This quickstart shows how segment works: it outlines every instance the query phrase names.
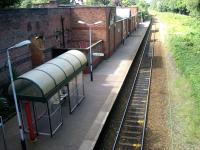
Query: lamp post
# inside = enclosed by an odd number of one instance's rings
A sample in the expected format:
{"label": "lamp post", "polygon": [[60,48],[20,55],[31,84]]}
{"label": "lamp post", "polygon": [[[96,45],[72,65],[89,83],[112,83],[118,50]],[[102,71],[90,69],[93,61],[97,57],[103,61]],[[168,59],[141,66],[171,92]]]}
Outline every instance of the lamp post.
{"label": "lamp post", "polygon": [[22,127],[22,123],[20,114],[18,106],[18,102],[17,100],[15,87],[14,82],[11,63],[9,52],[9,50],[16,48],[22,47],[23,46],[28,45],[32,42],[28,40],[26,40],[21,42],[17,44],[16,44],[13,46],[9,48],[7,48],[7,57],[8,61],[7,59],[8,62],[9,72],[11,83],[13,96],[14,100],[15,106],[17,117],[18,123],[20,134],[21,142],[22,150],[26,150],[26,145],[24,136]]}
{"label": "lamp post", "polygon": [[101,23],[102,23],[102,21],[98,21],[94,23],[87,23],[83,21],[82,22],[81,20],[77,22],[80,24],[84,24],[88,26],[89,28],[89,43],[90,47],[89,54],[89,58],[90,72],[90,78],[92,82],[93,80],[93,63],[92,65],[93,61],[92,53],[91,44],[91,37],[92,39],[91,30],[92,26],[97,25]]}

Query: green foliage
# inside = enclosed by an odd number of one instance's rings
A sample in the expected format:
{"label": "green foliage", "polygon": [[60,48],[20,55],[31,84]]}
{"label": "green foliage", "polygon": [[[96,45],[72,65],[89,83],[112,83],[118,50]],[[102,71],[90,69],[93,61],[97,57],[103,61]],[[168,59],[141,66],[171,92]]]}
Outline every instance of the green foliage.
{"label": "green foliage", "polygon": [[152,8],[161,12],[165,12],[170,11],[179,13],[183,14],[187,14],[190,13],[190,15],[195,16],[200,16],[200,1],[198,0],[152,0],[151,3],[151,8]]}
{"label": "green foliage", "polygon": [[86,5],[91,6],[95,4],[95,0],[86,0]]}
{"label": "green foliage", "polygon": [[104,5],[109,5],[111,1],[109,0],[96,0],[96,2],[98,2],[101,6],[101,4]]}
{"label": "green foliage", "polygon": [[21,3],[20,7],[23,8],[31,8],[32,4],[32,1],[30,0],[23,0]]}
{"label": "green foliage", "polygon": [[21,0],[1,0],[0,3],[0,8],[8,8],[9,7],[14,6],[20,3]]}
{"label": "green foliage", "polygon": [[47,0],[21,0],[20,6],[18,7],[25,8],[31,8],[32,6],[32,4],[47,3],[49,1]]}
{"label": "green foliage", "polygon": [[50,2],[48,1],[50,0],[31,0],[33,4],[46,3]]}
{"label": "green foliage", "polygon": [[[188,16],[178,15],[171,13],[160,13],[158,18],[162,18],[162,22],[164,21],[166,24],[168,29],[167,31],[168,43],[168,47],[172,53],[174,58],[176,62],[176,65],[180,73],[184,76],[191,86],[191,93],[192,99],[191,103],[193,103],[192,107],[190,112],[188,112],[191,117],[187,119],[191,120],[190,121],[190,125],[188,125],[188,132],[190,132],[191,136],[196,137],[200,137],[197,133],[198,130],[199,132],[200,117],[199,119],[200,113],[200,79],[200,46],[199,42],[200,36],[200,20]],[[197,113],[195,115],[195,117],[193,113]]]}
{"label": "green foliage", "polygon": [[59,4],[70,4],[70,0],[57,0]]}
{"label": "green foliage", "polygon": [[191,15],[194,16],[200,16],[200,1],[198,0],[186,0],[186,5],[188,10],[189,10]]}
{"label": "green foliage", "polygon": [[109,3],[112,1],[108,0],[87,0],[86,3],[86,5],[91,6],[108,6],[112,3]]}
{"label": "green foliage", "polygon": [[[21,0],[21,2],[20,7],[23,8],[31,8],[32,6],[32,4],[47,3],[50,1],[48,0]],[[58,0],[56,1],[60,4],[70,4],[70,0]]]}
{"label": "green foliage", "polygon": [[142,13],[143,19],[145,15],[148,15],[148,10],[149,4],[144,0],[137,0],[136,3],[137,7],[138,5],[139,11]]}
{"label": "green foliage", "polygon": [[121,1],[122,5],[122,6],[127,7],[129,7],[135,4],[135,2],[131,0],[123,0]]}

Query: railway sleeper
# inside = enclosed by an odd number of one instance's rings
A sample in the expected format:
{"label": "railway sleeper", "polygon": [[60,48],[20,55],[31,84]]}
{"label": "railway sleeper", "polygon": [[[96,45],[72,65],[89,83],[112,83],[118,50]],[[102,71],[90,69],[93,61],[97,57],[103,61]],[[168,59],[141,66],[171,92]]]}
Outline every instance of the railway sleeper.
{"label": "railway sleeper", "polygon": [[136,82],[138,83],[142,82],[140,83],[144,83],[150,80],[149,75],[139,75]]}
{"label": "railway sleeper", "polygon": [[141,125],[139,121],[140,120],[127,120],[126,119],[125,124],[132,125],[137,125],[135,126],[140,125]]}
{"label": "railway sleeper", "polygon": [[139,89],[135,89],[133,95],[130,97],[140,97],[138,98],[143,97],[145,97],[143,96],[148,94],[148,91],[139,91]]}
{"label": "railway sleeper", "polygon": [[138,100],[142,100],[140,101],[145,100],[147,100],[147,95],[143,95],[145,96],[133,96],[131,97],[131,101]]}
{"label": "railway sleeper", "polygon": [[141,132],[135,131],[127,131],[125,130],[120,133],[123,135],[137,135],[141,134]]}
{"label": "railway sleeper", "polygon": [[[129,115],[126,115],[127,119],[130,115],[130,118],[133,118],[133,116],[145,117],[144,116],[145,112],[143,111],[139,111],[129,110]],[[138,118],[139,117],[137,117],[137,118]]]}
{"label": "railway sleeper", "polygon": [[138,106],[142,107],[145,106],[146,103],[140,102],[132,102],[130,107],[133,106]]}
{"label": "railway sleeper", "polygon": [[133,115],[144,115],[145,112],[143,111],[137,111],[130,109],[127,111]]}
{"label": "railway sleeper", "polygon": [[119,143],[119,146],[115,148],[118,150],[139,150],[141,146],[140,144],[136,144],[124,143]]}
{"label": "railway sleeper", "polygon": [[145,111],[145,110],[144,106],[143,108],[135,107],[136,108],[132,107],[129,107],[129,109],[132,109],[134,111]]}
{"label": "railway sleeper", "polygon": [[[137,81],[136,84],[140,84],[145,86],[144,87],[148,85],[149,84],[149,80],[144,81],[144,79],[141,79]],[[142,80],[143,80],[143,81],[142,82]]]}
{"label": "railway sleeper", "polygon": [[139,105],[135,105],[131,103],[128,109],[133,111],[144,110],[145,110],[146,107],[143,105],[146,103],[142,103]]}
{"label": "railway sleeper", "polygon": [[133,97],[132,95],[131,100],[133,101],[137,100],[144,101],[142,100],[146,101],[147,100],[146,97],[135,97],[137,96]]}
{"label": "railway sleeper", "polygon": [[134,100],[130,103],[132,104],[141,105],[142,106],[146,104],[148,102],[144,100],[140,100],[136,99],[137,100]]}
{"label": "railway sleeper", "polygon": [[143,90],[148,91],[149,89],[141,85],[135,85],[135,89]]}
{"label": "railway sleeper", "polygon": [[140,88],[136,88],[134,89],[134,93],[136,93],[147,94],[148,92],[149,91],[145,89],[148,88],[146,86],[142,88],[146,90],[141,90],[141,86]]}

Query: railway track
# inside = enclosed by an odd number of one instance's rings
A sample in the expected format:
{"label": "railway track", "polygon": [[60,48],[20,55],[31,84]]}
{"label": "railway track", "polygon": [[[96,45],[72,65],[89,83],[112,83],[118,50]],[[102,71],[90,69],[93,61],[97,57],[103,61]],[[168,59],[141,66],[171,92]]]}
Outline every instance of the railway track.
{"label": "railway track", "polygon": [[[102,133],[95,147],[95,149],[99,150],[103,149],[122,150],[136,150],[143,149],[144,140],[145,134],[146,123],[148,110],[148,103],[150,87],[151,79],[152,60],[153,56],[153,44],[149,41],[151,41],[151,26],[147,32],[144,40],[142,44],[140,52],[137,55],[132,67],[132,71],[129,71],[129,75],[131,79],[131,83],[129,83],[130,81],[125,82],[124,88],[129,88],[124,92],[123,89],[121,93],[129,93],[125,96],[119,96],[119,99],[115,107],[111,112],[109,116],[109,121],[105,124],[107,124]],[[130,84],[126,87],[126,83]]]}
{"label": "railway track", "polygon": [[122,150],[128,150],[132,149],[134,150],[143,149],[144,140],[146,124],[148,108],[148,104],[150,88],[151,78],[152,63],[153,53],[153,48],[151,44],[149,42],[148,38],[150,34],[149,34],[146,41],[141,59],[139,65],[136,75],[135,81],[133,83],[132,89],[130,93],[124,113],[116,136],[115,141],[112,148],[113,150],[117,149]]}

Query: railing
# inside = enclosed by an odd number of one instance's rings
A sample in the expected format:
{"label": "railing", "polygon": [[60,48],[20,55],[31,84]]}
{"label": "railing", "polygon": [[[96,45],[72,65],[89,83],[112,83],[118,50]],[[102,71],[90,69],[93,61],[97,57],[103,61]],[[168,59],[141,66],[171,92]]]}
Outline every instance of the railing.
{"label": "railing", "polygon": [[[68,51],[69,50],[74,49],[79,50],[84,53],[87,57],[89,63],[89,54],[90,46],[86,48],[76,48],[78,47],[74,48],[76,47],[70,48],[54,48],[53,51],[53,57],[55,57],[63,53]],[[96,42],[91,45],[92,53],[96,53],[100,52],[103,53],[103,40],[100,40]],[[103,59],[104,58],[100,57],[93,56],[93,68],[95,68]],[[88,72],[88,68],[87,67],[86,72]]]}
{"label": "railing", "polygon": [[[94,43],[91,45],[92,53],[103,52],[103,42],[104,41],[100,40],[98,41],[95,43]],[[89,63],[89,54],[90,46],[86,48],[67,48],[70,49],[74,49],[82,51],[87,57]],[[93,68],[94,68],[104,59],[101,57],[97,57],[93,56]]]}

